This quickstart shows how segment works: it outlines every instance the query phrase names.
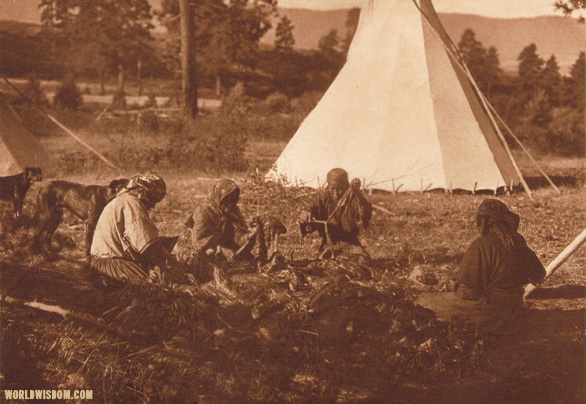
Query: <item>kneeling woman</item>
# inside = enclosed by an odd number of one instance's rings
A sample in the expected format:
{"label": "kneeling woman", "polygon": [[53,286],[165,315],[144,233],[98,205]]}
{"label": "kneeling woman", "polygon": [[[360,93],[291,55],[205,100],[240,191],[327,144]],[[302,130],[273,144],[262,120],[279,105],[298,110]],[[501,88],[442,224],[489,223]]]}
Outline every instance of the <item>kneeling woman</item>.
{"label": "kneeling woman", "polygon": [[457,278],[460,284],[458,295],[464,299],[475,300],[484,298],[488,304],[498,309],[513,309],[521,308],[523,304],[524,285],[529,283],[537,284],[545,277],[545,269],[536,255],[527,245],[525,239],[517,231],[520,220],[518,215],[510,211],[504,203],[496,199],[487,199],[480,204],[475,222],[481,235],[470,246],[463,257]]}
{"label": "kneeling woman", "polygon": [[[192,233],[194,252],[194,261],[200,280],[207,281],[210,274],[209,263],[214,262],[219,263],[226,262],[231,264],[237,261],[256,265],[265,263],[267,258],[267,247],[264,239],[263,228],[258,217],[254,219],[250,230],[238,206],[240,189],[235,182],[229,179],[224,179],[217,182],[213,187],[205,204],[197,208],[185,224],[192,229]],[[252,255],[253,248],[258,251],[257,256]]]}
{"label": "kneeling woman", "polygon": [[104,286],[121,286],[127,283],[136,284],[148,280],[149,276],[160,275],[160,270],[164,269],[169,252],[155,225],[149,216],[149,210],[164,198],[166,191],[166,184],[160,176],[153,172],[134,176],[127,185],[104,209],[97,223],[91,249],[92,262],[90,267],[99,275],[101,282]]}

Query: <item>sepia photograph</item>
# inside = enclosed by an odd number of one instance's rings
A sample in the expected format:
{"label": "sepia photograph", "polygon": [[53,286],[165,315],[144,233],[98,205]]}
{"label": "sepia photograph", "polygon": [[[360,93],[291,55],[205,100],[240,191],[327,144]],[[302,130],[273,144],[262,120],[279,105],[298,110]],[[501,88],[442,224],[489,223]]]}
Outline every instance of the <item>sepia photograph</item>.
{"label": "sepia photograph", "polygon": [[222,404],[226,403],[586,404],[586,3],[579,0],[0,0],[0,402]]}

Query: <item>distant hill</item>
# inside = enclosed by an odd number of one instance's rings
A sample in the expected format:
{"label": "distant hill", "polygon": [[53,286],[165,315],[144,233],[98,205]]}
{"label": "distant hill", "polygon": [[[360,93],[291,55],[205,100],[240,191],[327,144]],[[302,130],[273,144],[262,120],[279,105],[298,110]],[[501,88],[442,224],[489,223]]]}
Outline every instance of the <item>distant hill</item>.
{"label": "distant hill", "polygon": [[[476,34],[477,39],[482,42],[485,47],[495,46],[499,53],[502,69],[515,71],[518,63],[516,59],[524,47],[534,42],[541,57],[547,60],[553,53],[565,73],[574,62],[580,53],[586,49],[586,28],[584,24],[579,24],[571,18],[548,16],[531,18],[497,19],[473,15],[457,14],[439,14],[440,18],[456,45],[462,34],[467,28],[471,28]],[[280,16],[273,23],[275,27],[281,16],[286,15],[292,22],[294,26],[295,46],[302,49],[316,49],[320,38],[329,32],[332,28],[337,29],[339,35],[343,37],[346,31],[345,24],[348,9],[322,11],[303,9],[279,9]],[[275,34],[273,29],[261,40],[265,43],[274,43]]]}
{"label": "distant hill", "polygon": [[[517,71],[517,57],[523,48],[533,42],[537,44],[537,50],[542,58],[547,59],[554,53],[565,74],[577,58],[580,51],[586,50],[586,26],[570,18],[547,16],[531,18],[499,19],[463,14],[440,14],[440,18],[454,42],[458,42],[463,32],[468,28],[472,28],[485,47],[495,46],[499,54],[502,68],[509,71]],[[279,19],[283,14],[293,22],[297,49],[316,49],[319,39],[333,28],[338,30],[340,37],[345,36],[345,25],[348,9],[322,11],[303,9],[279,9],[279,17],[274,19],[273,26],[277,25]],[[0,36],[31,36],[39,31],[40,25],[13,21],[0,21]],[[275,35],[274,28],[261,40],[264,45],[274,44]]]}

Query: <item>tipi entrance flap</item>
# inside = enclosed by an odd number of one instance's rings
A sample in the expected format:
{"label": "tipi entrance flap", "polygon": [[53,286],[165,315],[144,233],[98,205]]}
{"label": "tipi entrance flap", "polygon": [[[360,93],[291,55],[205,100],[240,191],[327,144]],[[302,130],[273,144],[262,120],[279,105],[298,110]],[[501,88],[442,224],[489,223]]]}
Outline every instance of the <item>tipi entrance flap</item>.
{"label": "tipi entrance flap", "polygon": [[[468,100],[471,109],[479,125],[493,156],[502,176],[508,185],[518,185],[521,181],[519,174],[515,168],[514,164],[501,141],[481,100],[482,95],[478,94],[471,84],[460,62],[455,58],[456,54],[452,53],[449,58],[462,89]],[[433,5],[431,0],[419,0],[420,6],[424,14],[425,24],[429,30],[433,30],[432,35],[445,43],[448,49],[454,46],[445,29],[441,23]],[[440,45],[445,46],[440,42],[436,42]]]}
{"label": "tipi entrance flap", "polygon": [[427,61],[431,91],[437,125],[437,133],[444,162],[445,178],[450,188],[459,189],[495,189],[500,186],[507,185],[496,163],[495,158],[488,145],[486,138],[477,122],[469,102],[461,88],[458,78],[447,53],[443,52],[444,48],[438,37],[433,33],[428,25],[424,23],[423,30],[426,39]]}

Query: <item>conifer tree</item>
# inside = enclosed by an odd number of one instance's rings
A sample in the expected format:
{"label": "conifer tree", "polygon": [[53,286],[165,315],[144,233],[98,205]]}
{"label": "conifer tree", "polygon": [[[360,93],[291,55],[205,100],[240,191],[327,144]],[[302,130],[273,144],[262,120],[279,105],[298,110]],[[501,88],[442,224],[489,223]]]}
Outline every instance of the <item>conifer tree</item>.
{"label": "conifer tree", "polygon": [[283,16],[278,24],[276,28],[275,51],[279,53],[292,53],[295,42],[293,31],[294,27],[291,21],[287,16]]}

